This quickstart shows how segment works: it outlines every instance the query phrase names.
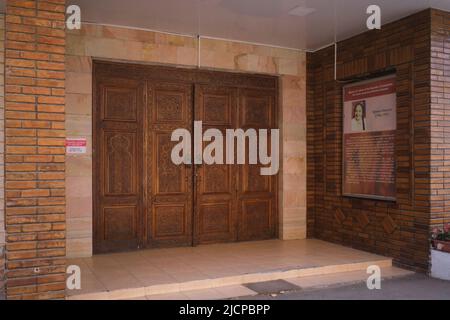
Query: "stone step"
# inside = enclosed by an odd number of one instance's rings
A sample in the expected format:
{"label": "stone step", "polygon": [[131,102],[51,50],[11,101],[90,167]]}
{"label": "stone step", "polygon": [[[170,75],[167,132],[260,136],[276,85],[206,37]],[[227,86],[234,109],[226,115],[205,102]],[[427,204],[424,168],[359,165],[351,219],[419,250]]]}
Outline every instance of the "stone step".
{"label": "stone step", "polygon": [[[367,281],[368,275],[365,270],[357,270],[359,271],[342,272],[325,275],[300,277],[274,281],[250,284],[221,287],[164,294],[158,294],[128,299],[130,300],[219,300],[235,298],[247,299],[259,294],[269,294],[272,296],[292,291],[307,290],[312,290],[345,286],[355,284],[363,283]],[[385,267],[381,268],[382,280],[382,288],[384,280],[414,275],[414,272],[394,267]],[[263,290],[257,290],[262,288]]]}
{"label": "stone step", "polygon": [[[288,282],[304,289],[315,289],[331,287],[345,285],[349,285],[357,283],[366,282],[370,275],[364,270],[358,270],[354,271],[326,274],[322,275],[293,278],[285,280]],[[382,280],[412,275],[415,272],[391,266],[387,267],[381,268],[381,276]]]}
{"label": "stone step", "polygon": [[130,299],[155,295],[161,295],[179,293],[191,291],[225,287],[276,280],[282,280],[304,278],[314,278],[320,276],[345,273],[358,271],[361,272],[366,272],[367,268],[372,265],[376,265],[382,268],[387,268],[392,267],[392,259],[388,258],[380,258],[375,260],[353,263],[335,265],[317,266],[291,268],[286,270],[281,269],[265,272],[241,274],[218,278],[207,278],[200,280],[181,282],[176,282],[156,285],[152,285],[147,287],[131,288],[74,295],[67,297],[68,300],[111,300]]}

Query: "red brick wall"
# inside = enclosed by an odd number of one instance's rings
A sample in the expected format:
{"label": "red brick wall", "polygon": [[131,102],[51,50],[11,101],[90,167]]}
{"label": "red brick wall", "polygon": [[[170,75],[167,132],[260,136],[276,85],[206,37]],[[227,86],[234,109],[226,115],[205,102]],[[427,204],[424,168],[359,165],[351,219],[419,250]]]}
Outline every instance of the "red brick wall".
{"label": "red brick wall", "polygon": [[64,27],[65,13],[65,0],[8,0],[6,10],[6,40],[5,47],[6,63],[5,111],[6,143],[5,159],[6,165],[5,185],[6,199],[6,248],[7,270],[7,299],[36,299],[63,298],[65,294],[65,166],[65,32]]}
{"label": "red brick wall", "polygon": [[4,200],[4,40],[5,34],[4,25],[5,23],[4,18],[4,14],[0,14],[0,300],[4,299],[5,295],[4,279],[5,279],[4,274],[5,262],[4,258],[5,232],[4,223],[5,219]]}
{"label": "red brick wall", "polygon": [[2,245],[0,245],[0,300],[4,300],[5,298],[5,284],[4,282],[5,278],[4,269],[5,265],[4,252],[4,246]]}
{"label": "red brick wall", "polygon": [[[398,132],[396,139],[397,189],[397,202],[390,202],[343,197],[341,193],[342,157],[342,82],[334,81],[334,46],[307,55],[308,79],[307,108],[308,200],[308,226],[309,236],[392,257],[396,264],[418,271],[428,271],[430,212],[442,211],[443,196],[437,188],[443,184],[440,179],[446,170],[438,166],[444,164],[441,152],[434,150],[435,143],[434,136],[445,133],[447,129],[431,130],[435,123],[435,114],[430,115],[430,67],[431,11],[427,10],[384,26],[379,30],[370,31],[339,43],[337,58],[337,80],[345,80],[380,74],[394,69],[397,76],[397,102]],[[437,151],[442,158],[434,158]],[[438,209],[435,201],[441,201]],[[433,164],[430,168],[430,158]]]}
{"label": "red brick wall", "polygon": [[431,186],[432,190],[431,199],[431,229],[435,226],[441,226],[445,223],[450,223],[450,13],[441,11],[433,10],[432,15],[431,62],[431,163],[432,170],[431,175]]}

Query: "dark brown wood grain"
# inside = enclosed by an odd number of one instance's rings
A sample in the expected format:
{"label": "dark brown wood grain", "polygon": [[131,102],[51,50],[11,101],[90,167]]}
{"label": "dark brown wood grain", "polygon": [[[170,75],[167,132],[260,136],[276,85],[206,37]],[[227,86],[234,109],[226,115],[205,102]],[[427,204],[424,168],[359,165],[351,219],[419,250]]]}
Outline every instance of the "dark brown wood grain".
{"label": "dark brown wood grain", "polygon": [[95,186],[96,204],[94,218],[94,252],[100,252],[113,251],[136,248],[139,244],[142,237],[143,209],[143,193],[142,184],[140,179],[143,168],[143,136],[144,85],[138,81],[115,78],[106,80],[99,80],[96,85],[96,110],[95,125],[96,131],[95,168],[98,168],[94,177],[97,182]]}
{"label": "dark brown wood grain", "polygon": [[[260,170],[262,165],[250,165],[248,159],[245,165],[239,166],[238,189],[238,205],[239,209],[238,224],[238,240],[268,239],[276,237],[278,228],[277,213],[277,180],[276,176],[262,176]],[[271,91],[260,89],[240,89],[239,94],[239,127],[244,130],[251,129],[266,129],[277,128],[277,120],[276,97]],[[270,134],[267,141],[270,142]]]}
{"label": "dark brown wood grain", "polygon": [[147,178],[143,182],[147,195],[144,206],[146,221],[146,240],[143,246],[152,247],[183,246],[192,244],[192,224],[193,196],[192,175],[193,171],[191,166],[173,164],[171,157],[172,148],[178,143],[171,141],[171,135],[174,130],[181,128],[191,131],[193,106],[192,85],[173,82],[167,82],[147,81],[147,112],[146,141],[144,149],[147,164],[146,171],[142,176]]}
{"label": "dark brown wood grain", "polygon": [[266,129],[277,128],[277,79],[273,77],[150,66],[131,65],[96,61],[94,65],[94,224],[94,253],[101,253],[143,248],[183,246],[211,243],[269,239],[277,236],[277,176],[266,177],[260,175],[260,166],[229,164],[174,165],[171,160],[171,151],[177,142],[171,142],[172,130],[183,128],[193,133],[193,120],[203,121],[203,131],[213,128],[221,131],[225,137],[226,129]]}
{"label": "dark brown wood grain", "polygon": [[[220,241],[237,241],[237,204],[236,200],[237,194],[237,166],[225,164],[225,153],[222,158],[223,164],[207,164],[197,165],[195,178],[196,184],[196,208],[195,212],[196,224],[196,243],[208,243]],[[227,129],[237,129],[237,102],[238,90],[232,87],[205,85],[196,85],[196,101],[195,120],[202,121],[204,131],[211,129],[219,129],[224,137]],[[225,151],[225,139],[223,139],[223,147]],[[205,146],[209,143],[205,142]]]}

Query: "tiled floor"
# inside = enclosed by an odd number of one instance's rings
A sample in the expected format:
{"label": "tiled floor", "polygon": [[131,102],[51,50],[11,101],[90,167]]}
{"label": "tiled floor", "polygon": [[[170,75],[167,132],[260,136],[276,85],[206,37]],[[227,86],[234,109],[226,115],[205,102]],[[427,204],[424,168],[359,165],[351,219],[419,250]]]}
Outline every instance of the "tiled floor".
{"label": "tiled floor", "polygon": [[[253,242],[209,245],[194,247],[149,250],[115,254],[99,255],[90,258],[76,259],[69,260],[68,264],[80,266],[82,271],[82,289],[67,292],[69,296],[97,292],[107,292],[123,289],[146,287],[163,284],[180,283],[197,280],[214,279],[230,276],[308,268],[379,260],[385,258],[376,255],[329,243],[318,240],[309,239],[305,240],[284,241],[276,240]],[[226,290],[233,297],[240,289],[245,296],[249,289],[241,286],[233,286],[210,289],[211,296],[221,298],[227,297]],[[196,292],[185,291],[179,294],[180,298],[195,298]]]}

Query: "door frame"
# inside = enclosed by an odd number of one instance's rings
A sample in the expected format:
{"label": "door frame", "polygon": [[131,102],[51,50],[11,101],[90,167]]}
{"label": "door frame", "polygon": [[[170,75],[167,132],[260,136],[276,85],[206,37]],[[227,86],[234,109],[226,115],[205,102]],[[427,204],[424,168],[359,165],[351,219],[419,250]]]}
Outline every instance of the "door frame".
{"label": "door frame", "polygon": [[[98,164],[97,146],[99,142],[99,138],[96,133],[99,113],[97,109],[98,90],[96,82],[103,77],[118,77],[133,80],[178,82],[179,83],[192,84],[192,98],[193,116],[196,112],[195,91],[196,85],[214,84],[233,87],[239,90],[246,89],[267,90],[273,92],[274,96],[276,126],[281,130],[280,118],[279,85],[279,77],[270,75],[206,70],[202,69],[182,68],[171,66],[154,65],[112,61],[97,59],[93,59],[92,64],[92,163],[93,220],[92,227],[93,253],[97,255],[96,244],[96,232],[97,220],[96,213],[99,209],[99,202],[98,195],[99,181],[95,178],[99,169]],[[280,171],[274,178],[274,190],[275,194],[274,203],[274,240],[279,238],[280,217],[281,207],[279,186],[281,174],[283,149],[280,145]],[[195,183],[196,167],[193,163],[192,168],[193,191],[192,196],[192,246],[198,245],[197,235],[198,229],[196,221],[197,189]],[[143,241],[136,250],[147,247],[144,239]],[[145,204],[147,195],[145,191],[142,200]],[[237,208],[239,216],[240,209],[238,202]],[[142,209],[147,213],[147,207]],[[148,218],[145,214],[144,221]],[[147,92],[147,84],[144,88]],[[147,121],[144,121],[146,127]]]}

